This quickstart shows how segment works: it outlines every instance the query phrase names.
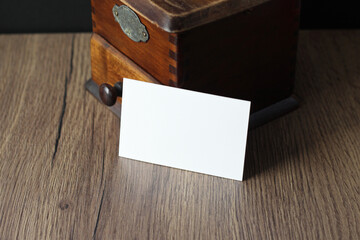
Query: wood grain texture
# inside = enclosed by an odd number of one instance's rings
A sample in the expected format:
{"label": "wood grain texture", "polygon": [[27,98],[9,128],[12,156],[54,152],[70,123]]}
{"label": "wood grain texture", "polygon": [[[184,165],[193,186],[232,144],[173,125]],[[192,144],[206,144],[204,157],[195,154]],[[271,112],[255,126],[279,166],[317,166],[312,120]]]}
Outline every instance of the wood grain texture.
{"label": "wood grain texture", "polygon": [[93,34],[91,38],[91,61],[92,77],[95,82],[99,85],[103,83],[108,83],[112,85],[119,81],[122,81],[123,78],[129,78],[147,82],[156,83],[160,83],[150,75],[144,71],[138,66],[128,58],[122,54],[113,47],[105,40],[96,34]]}
{"label": "wood grain texture", "polygon": [[93,32],[98,34],[102,37],[122,53],[128,57],[156,79],[162,83],[168,85],[173,74],[169,72],[169,64],[176,62],[169,55],[169,50],[176,52],[176,46],[169,41],[170,34],[150,23],[144,18],[140,17],[141,22],[145,25],[149,35],[149,39],[146,43],[140,42],[135,42],[125,35],[118,22],[115,22],[112,10],[115,4],[119,5],[123,4],[117,0],[92,0],[92,6]]}
{"label": "wood grain texture", "polygon": [[138,14],[162,29],[168,32],[180,32],[194,28],[232,15],[244,11],[268,1],[270,0],[123,0],[124,3],[132,8]]}
{"label": "wood grain texture", "polygon": [[[273,0],[255,7],[250,12],[237,14],[181,33],[169,34],[143,19],[143,23],[149,30],[150,40],[145,43],[134,42],[123,33],[112,14],[112,7],[119,2],[115,0],[93,0],[92,4],[93,8],[94,32],[100,35],[118,50],[132,60],[145,71],[163,84],[174,86],[196,91],[252,101],[251,111],[254,112],[286,98],[292,94],[294,82],[300,8],[300,0]],[[94,66],[95,74],[104,71],[93,79],[98,83],[109,81],[107,72],[109,68],[116,66],[116,74],[125,76],[120,69],[118,62],[111,59],[104,61],[100,59]],[[104,52],[99,44],[97,52]],[[100,54],[92,54],[96,57]],[[116,50],[110,52],[115,54]]]}
{"label": "wood grain texture", "polygon": [[90,34],[28,35],[0,35],[0,239],[282,239],[360,239],[360,137],[360,31],[302,31],[300,35],[295,91],[302,100],[302,106],[296,111],[249,133],[246,161],[246,181],[240,182],[153,165],[117,157],[119,120],[84,89],[85,80],[90,78]]}
{"label": "wood grain texture", "polygon": [[[107,83],[113,86],[118,82],[122,82],[124,78],[128,78],[148,82],[160,84],[157,80],[147,73],[136,64],[128,58],[122,54],[96,33],[92,34],[90,47],[91,53],[91,75],[94,82],[99,86],[104,83]],[[122,98],[118,96],[117,101],[121,104]]]}
{"label": "wood grain texture", "polygon": [[107,146],[108,139],[116,139],[118,134],[109,126],[117,127],[119,121],[90,95],[84,91],[84,80],[90,77],[89,34],[71,35],[0,35],[0,109],[1,113],[0,136],[0,239],[90,239],[95,234],[99,212],[104,201],[106,181],[105,177],[109,175],[109,166],[116,158],[116,144]]}

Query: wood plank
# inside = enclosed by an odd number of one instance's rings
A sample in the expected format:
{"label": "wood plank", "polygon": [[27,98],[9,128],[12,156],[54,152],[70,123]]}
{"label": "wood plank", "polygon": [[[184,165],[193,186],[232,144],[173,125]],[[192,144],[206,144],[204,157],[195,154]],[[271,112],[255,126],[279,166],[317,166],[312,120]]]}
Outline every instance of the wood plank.
{"label": "wood plank", "polygon": [[153,165],[117,157],[119,120],[84,89],[84,83],[90,76],[90,34],[0,35],[0,239],[226,239],[360,239],[360,147],[360,71],[360,30],[348,31],[302,31],[300,35],[295,91],[302,100],[302,105],[296,112],[249,132],[246,162],[246,181],[240,182]]}
{"label": "wood plank", "polygon": [[1,35],[0,40],[0,77],[0,108],[1,112],[0,137],[0,239],[91,239],[96,230],[98,214],[103,202],[106,183],[105,178],[109,173],[111,163],[116,155],[116,145],[107,144],[109,136],[118,137],[110,127],[118,127],[119,121],[89,94],[85,92],[83,84],[86,78],[90,78],[89,34],[65,35]]}

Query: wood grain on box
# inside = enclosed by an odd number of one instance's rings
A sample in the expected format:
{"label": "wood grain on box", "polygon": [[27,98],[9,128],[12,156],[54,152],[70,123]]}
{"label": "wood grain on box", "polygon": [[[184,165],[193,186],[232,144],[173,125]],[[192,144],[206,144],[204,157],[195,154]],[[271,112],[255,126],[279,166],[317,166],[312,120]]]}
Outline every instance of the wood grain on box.
{"label": "wood grain on box", "polygon": [[[133,61],[140,67],[138,71],[144,71],[163,84],[213,94],[252,101],[252,112],[256,111],[290,96],[294,85],[294,80],[299,10],[299,0],[274,0],[263,3],[245,12],[240,12],[231,16],[188,30],[176,33],[169,33],[140,16],[141,21],[146,27],[149,33],[150,39],[145,43],[134,42],[124,34],[118,23],[114,19],[111,8],[116,4],[120,5],[124,3],[114,0],[92,0],[94,31],[105,39],[118,50]],[[190,1],[184,4],[194,5],[194,11],[198,11],[200,6],[216,1],[206,1],[197,2],[198,6]],[[108,61],[106,66],[99,64],[97,70],[101,66],[106,69],[110,66],[118,64]],[[99,83],[108,81],[105,72],[103,81],[99,78],[93,80]],[[138,6],[135,10],[147,11],[147,8],[142,8]],[[223,1],[231,4],[233,1]]]}
{"label": "wood grain on box", "polygon": [[147,72],[153,77],[163,84],[169,85],[170,79],[174,82],[177,81],[169,70],[169,65],[176,67],[176,61],[169,55],[169,51],[177,52],[177,46],[169,42],[169,39],[173,34],[168,33],[152,24],[144,18],[140,16],[141,23],[145,25],[149,35],[149,39],[146,43],[140,42],[135,42],[128,37],[122,30],[118,22],[115,21],[112,11],[113,5],[122,5],[122,1],[112,0],[92,0],[92,18],[95,25],[93,25],[93,31],[101,36],[122,53],[133,61]]}
{"label": "wood grain on box", "polygon": [[137,13],[151,22],[155,25],[158,26],[168,32],[181,32],[224,18],[249,9],[253,7],[261,4],[270,0],[165,0],[122,0],[125,4],[132,7]]}
{"label": "wood grain on box", "polygon": [[91,57],[92,77],[95,82],[99,85],[103,83],[108,83],[113,85],[117,82],[122,81],[123,78],[127,78],[134,79],[142,81],[156,83],[160,83],[145,71],[144,71],[132,61],[128,58],[122,54],[112,46],[105,40],[97,34],[93,34],[91,38]]}

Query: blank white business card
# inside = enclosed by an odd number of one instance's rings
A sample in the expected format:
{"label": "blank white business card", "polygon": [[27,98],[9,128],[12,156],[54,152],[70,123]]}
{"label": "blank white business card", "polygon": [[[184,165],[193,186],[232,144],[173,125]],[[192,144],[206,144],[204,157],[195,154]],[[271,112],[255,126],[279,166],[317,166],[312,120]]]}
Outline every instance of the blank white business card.
{"label": "blank white business card", "polygon": [[120,133],[119,156],[150,163],[222,177],[241,181],[243,177],[245,155],[250,109],[250,102],[246,101],[197,92],[134,80],[124,79],[123,86]]}

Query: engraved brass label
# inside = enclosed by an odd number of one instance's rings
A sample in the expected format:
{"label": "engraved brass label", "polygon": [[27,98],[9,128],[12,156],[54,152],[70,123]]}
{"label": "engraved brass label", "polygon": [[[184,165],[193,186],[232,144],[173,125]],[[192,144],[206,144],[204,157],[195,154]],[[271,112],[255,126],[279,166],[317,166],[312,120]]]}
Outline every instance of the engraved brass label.
{"label": "engraved brass label", "polygon": [[126,35],[131,39],[136,42],[147,42],[149,38],[149,35],[146,29],[146,28],[141,22],[137,14],[128,7],[124,5],[119,6],[115,5],[112,10],[115,20],[119,23],[121,28]]}

